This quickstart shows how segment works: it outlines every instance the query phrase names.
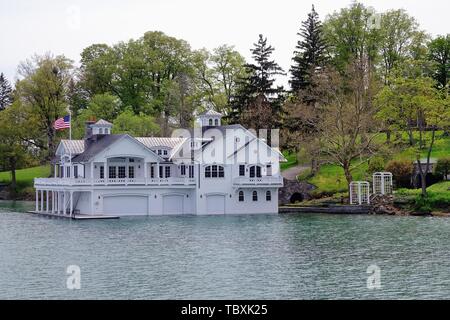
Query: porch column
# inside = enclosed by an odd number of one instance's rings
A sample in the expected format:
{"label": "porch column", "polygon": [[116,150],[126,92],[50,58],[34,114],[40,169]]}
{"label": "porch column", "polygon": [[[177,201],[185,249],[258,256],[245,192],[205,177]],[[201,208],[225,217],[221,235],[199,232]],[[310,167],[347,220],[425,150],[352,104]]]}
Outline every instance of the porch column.
{"label": "porch column", "polygon": [[148,164],[149,163],[145,162],[145,158],[144,161],[144,176],[145,184],[147,184],[148,172]]}
{"label": "porch column", "polygon": [[58,176],[57,166],[55,163],[54,168],[54,177],[57,178]]}
{"label": "porch column", "polygon": [[40,211],[43,212],[43,204],[44,200],[43,191],[42,189],[40,192]]}
{"label": "porch column", "polygon": [[156,164],[156,176],[159,180],[160,176],[160,173],[159,175],[160,169],[160,164],[158,161]]}
{"label": "porch column", "polygon": [[67,214],[66,213],[66,191],[63,191],[63,195],[62,193],[63,197],[62,197],[63,199],[63,215]]}
{"label": "porch column", "polygon": [[49,190],[46,190],[46,211],[48,214],[49,210]]}
{"label": "porch column", "polygon": [[35,195],[35,210],[37,213],[39,209],[38,205],[38,201],[39,193],[37,189],[36,188]]}
{"label": "porch column", "polygon": [[94,182],[94,163],[93,160],[90,164],[90,175],[91,181],[92,183],[91,182],[92,186]]}
{"label": "porch column", "polygon": [[103,162],[104,166],[104,177],[105,185],[106,185],[108,180],[106,179],[109,179],[109,167],[107,165],[107,159]]}
{"label": "porch column", "polygon": [[94,214],[94,193],[92,189],[91,194],[91,214]]}
{"label": "porch column", "polygon": [[51,200],[52,198],[51,207],[51,213],[54,213],[54,192],[52,189],[51,194]]}
{"label": "porch column", "polygon": [[72,217],[73,211],[73,191],[70,191],[70,209],[69,214],[70,212],[70,217]]}

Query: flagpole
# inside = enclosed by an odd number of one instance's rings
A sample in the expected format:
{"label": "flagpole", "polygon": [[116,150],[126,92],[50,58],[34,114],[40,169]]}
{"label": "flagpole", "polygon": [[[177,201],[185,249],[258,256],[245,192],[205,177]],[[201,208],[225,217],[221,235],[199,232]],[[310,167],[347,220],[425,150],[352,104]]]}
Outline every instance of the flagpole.
{"label": "flagpole", "polygon": [[73,175],[72,171],[72,163],[71,148],[72,132],[72,128],[71,123],[72,117],[70,107],[69,108],[69,135],[70,145],[69,150],[70,164],[70,168],[71,176]]}

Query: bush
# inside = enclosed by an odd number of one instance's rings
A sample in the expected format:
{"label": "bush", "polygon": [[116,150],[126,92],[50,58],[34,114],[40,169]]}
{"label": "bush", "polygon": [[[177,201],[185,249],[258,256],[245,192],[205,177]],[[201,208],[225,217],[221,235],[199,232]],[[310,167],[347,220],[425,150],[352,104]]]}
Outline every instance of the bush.
{"label": "bush", "polygon": [[440,158],[438,159],[435,167],[434,174],[444,178],[446,180],[450,172],[450,156],[448,156],[446,157]]}
{"label": "bush", "polygon": [[385,164],[385,160],[382,158],[384,157],[376,156],[369,160],[368,167],[368,172],[372,174],[376,172],[380,172],[384,170]]}
{"label": "bush", "polygon": [[397,184],[397,187],[410,187],[411,183],[411,177],[413,173],[414,167],[413,162],[406,160],[392,160],[387,163],[385,170],[392,173],[393,177]]}

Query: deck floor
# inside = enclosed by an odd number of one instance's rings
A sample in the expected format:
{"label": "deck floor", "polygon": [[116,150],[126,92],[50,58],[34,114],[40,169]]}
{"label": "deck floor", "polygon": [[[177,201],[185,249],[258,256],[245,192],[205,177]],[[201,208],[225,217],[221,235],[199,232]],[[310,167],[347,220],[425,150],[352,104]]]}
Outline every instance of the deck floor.
{"label": "deck floor", "polygon": [[50,213],[52,212],[46,212],[28,211],[28,213],[29,213],[50,217],[65,218],[77,220],[101,219],[119,219],[119,216],[105,215],[97,215],[77,214],[72,216],[60,214]]}

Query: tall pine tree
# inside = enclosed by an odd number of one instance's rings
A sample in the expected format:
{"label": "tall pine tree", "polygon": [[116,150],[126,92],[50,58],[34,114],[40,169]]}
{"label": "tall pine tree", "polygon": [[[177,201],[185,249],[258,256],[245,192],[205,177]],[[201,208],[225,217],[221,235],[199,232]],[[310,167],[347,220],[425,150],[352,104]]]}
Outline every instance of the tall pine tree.
{"label": "tall pine tree", "polygon": [[293,59],[294,63],[290,68],[291,76],[290,84],[292,92],[297,95],[300,90],[307,89],[311,84],[311,78],[314,72],[325,65],[326,59],[326,44],[322,34],[322,25],[318,15],[313,6],[312,5],[312,10],[308,15],[307,20],[302,22],[302,26],[299,33],[296,33],[302,38],[297,43]]}
{"label": "tall pine tree", "polygon": [[231,122],[239,122],[248,127],[256,129],[265,128],[272,128],[277,125],[282,103],[284,99],[284,91],[283,87],[274,85],[276,75],[285,75],[283,70],[271,57],[274,50],[272,46],[267,44],[267,39],[260,34],[258,41],[251,50],[254,63],[245,64],[246,76],[238,81],[238,89],[232,105],[232,110],[229,116]]}
{"label": "tall pine tree", "polygon": [[0,111],[5,109],[7,107],[12,103],[12,89],[10,84],[8,80],[5,78],[3,73],[1,73],[0,76]]}

